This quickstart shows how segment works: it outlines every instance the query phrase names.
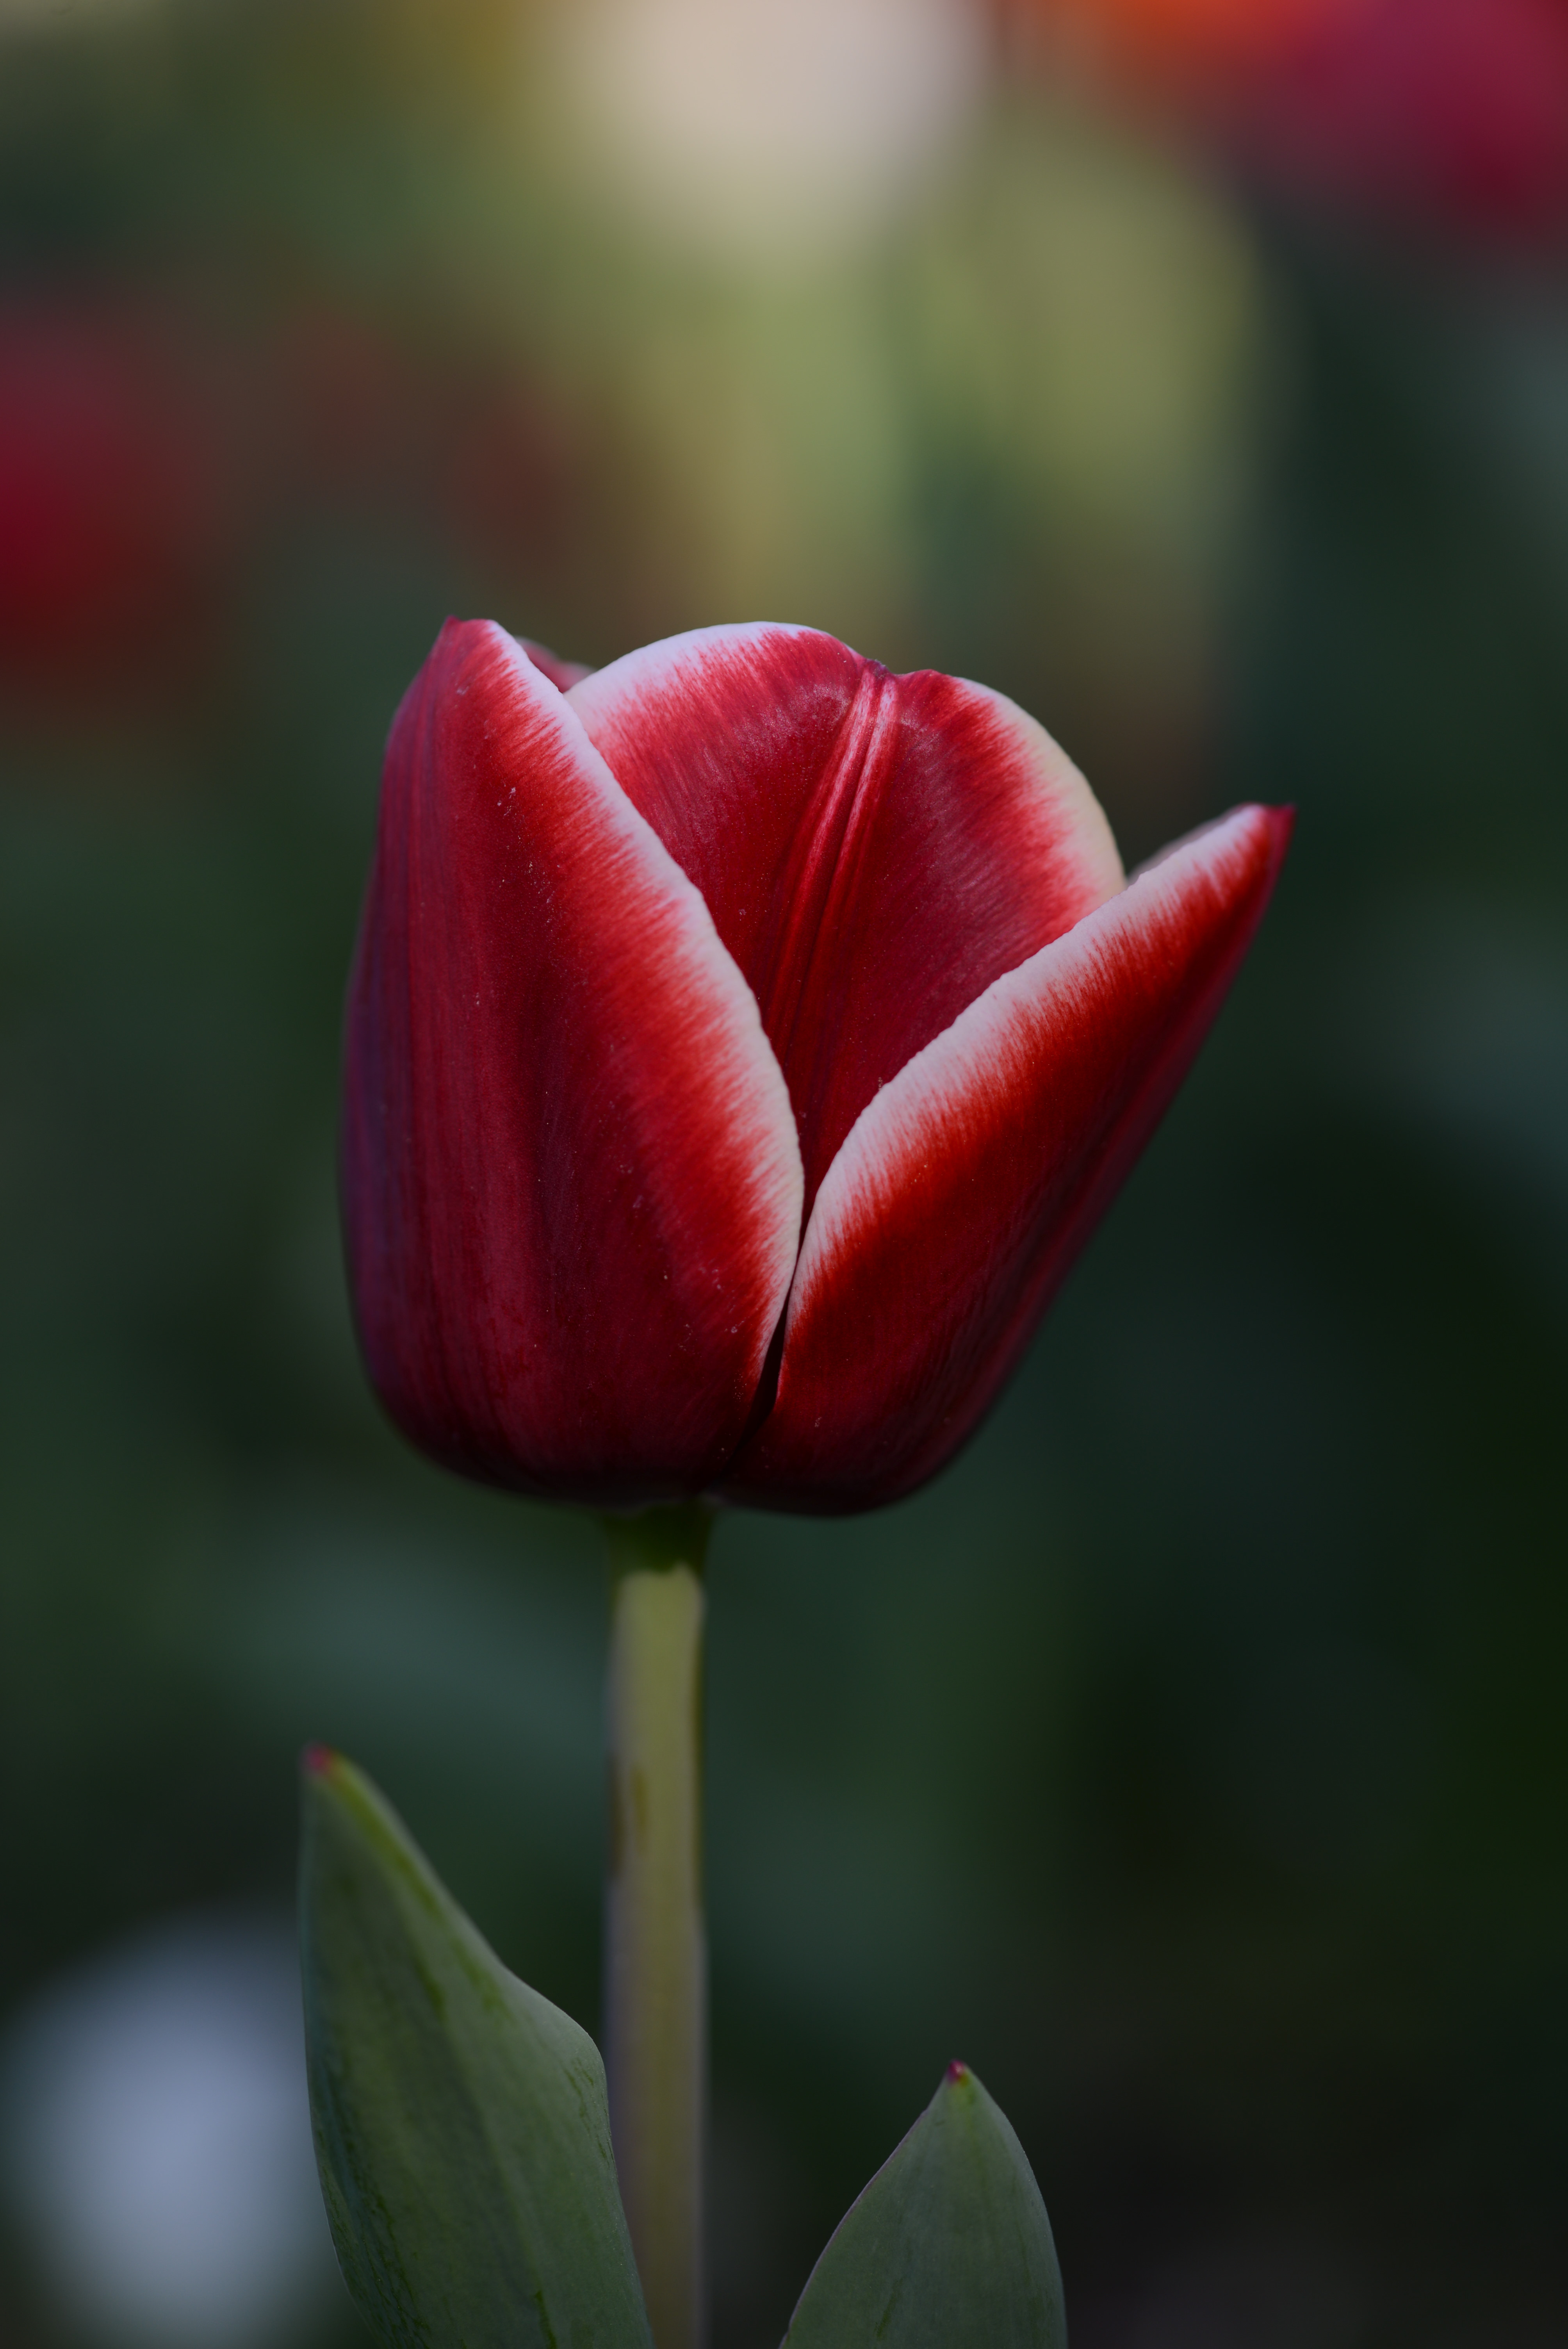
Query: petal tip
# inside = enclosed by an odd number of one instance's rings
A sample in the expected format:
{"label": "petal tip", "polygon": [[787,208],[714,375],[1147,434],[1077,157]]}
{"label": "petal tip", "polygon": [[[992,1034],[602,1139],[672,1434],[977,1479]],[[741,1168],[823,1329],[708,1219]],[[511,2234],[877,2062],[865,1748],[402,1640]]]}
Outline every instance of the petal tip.
{"label": "petal tip", "polygon": [[593,674],[588,666],[562,657],[537,641],[521,636],[515,636],[513,639],[531,665],[563,696]]}

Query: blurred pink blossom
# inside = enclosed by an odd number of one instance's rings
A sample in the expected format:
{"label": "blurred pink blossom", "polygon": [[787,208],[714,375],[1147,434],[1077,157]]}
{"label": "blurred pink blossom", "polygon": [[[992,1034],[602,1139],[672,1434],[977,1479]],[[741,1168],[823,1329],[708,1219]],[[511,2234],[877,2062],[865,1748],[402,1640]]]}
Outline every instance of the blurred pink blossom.
{"label": "blurred pink blossom", "polygon": [[1267,168],[1312,188],[1459,226],[1532,236],[1549,233],[1568,217],[1568,10],[1562,0],[1367,0],[1319,26],[1261,76],[1239,129],[1248,151]]}
{"label": "blurred pink blossom", "polygon": [[1011,0],[1139,95],[1194,116],[1265,177],[1333,201],[1457,229],[1532,238],[1551,235],[1568,221],[1568,0]]}

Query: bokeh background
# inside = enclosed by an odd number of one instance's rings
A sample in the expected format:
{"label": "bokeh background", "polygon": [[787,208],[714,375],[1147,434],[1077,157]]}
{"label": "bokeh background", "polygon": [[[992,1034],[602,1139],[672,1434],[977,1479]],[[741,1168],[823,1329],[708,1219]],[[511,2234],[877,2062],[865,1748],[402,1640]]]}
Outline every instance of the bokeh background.
{"label": "bokeh background", "polygon": [[1256,952],[1196,1072],[980,1440],[922,1497],[842,1526],[735,1516],[715,1545],[708,1735],[715,2000],[714,2349],[769,2349],[824,2236],[958,2054],[975,2064],[1021,2131],[1054,2215],[1077,2349],[1536,2349],[1568,2342],[1568,8],[1562,0],[0,0],[0,2341],[8,2349],[346,2349],[363,2338],[325,2250],[304,2130],[289,1938],[295,1747],[325,1737],[373,1769],[507,1961],[592,2027],[597,2008],[603,1570],[592,1526],[456,1485],[392,1437],[357,1371],[337,1254],[333,1137],[339,1011],[389,713],[446,612],[486,613],[591,663],[684,626],[758,616],[814,622],[890,663],[979,677],[1043,717],[1099,787],[1130,863],[1243,795],[1297,802],[1298,842]]}

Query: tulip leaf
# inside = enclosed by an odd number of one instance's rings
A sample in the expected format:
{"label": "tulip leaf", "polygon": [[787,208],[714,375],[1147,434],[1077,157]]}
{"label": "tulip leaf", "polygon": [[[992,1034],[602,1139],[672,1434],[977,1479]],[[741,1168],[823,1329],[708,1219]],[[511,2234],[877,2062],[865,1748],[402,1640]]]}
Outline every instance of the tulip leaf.
{"label": "tulip leaf", "polygon": [[951,2066],[930,2106],[841,2220],[809,2280],[787,2333],[785,2349],[1066,2349],[1067,2335],[1059,2269],[1046,2209],[1028,2163],[1010,2125],[974,2074],[957,2063]]}
{"label": "tulip leaf", "polygon": [[343,1758],[314,1749],[304,1765],[302,1919],[307,2057],[319,2168],[332,2230],[348,2287],[384,2349],[653,2349],[616,2182],[602,2062],[591,2038],[566,2016],[507,1971],[438,1881],[378,1791]]}

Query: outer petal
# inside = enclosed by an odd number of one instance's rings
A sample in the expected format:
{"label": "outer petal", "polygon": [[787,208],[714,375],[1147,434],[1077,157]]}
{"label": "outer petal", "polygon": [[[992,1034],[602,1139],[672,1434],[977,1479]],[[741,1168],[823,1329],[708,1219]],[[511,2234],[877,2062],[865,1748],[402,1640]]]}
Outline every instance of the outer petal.
{"label": "outer petal", "polygon": [[858,1509],[901,1496],[934,1472],[972,1432],[1012,1367],[1049,1299],[1170,1101],[1221,1004],[1264,908],[1290,833],[1289,812],[1246,807],[1174,850],[1076,928],[996,983],[882,1091],[861,1116],[819,1192],[791,1290],[775,1405],[721,1481],[728,1496],[775,1507],[823,1512]]}
{"label": "outer petal", "polygon": [[808,1205],[856,1118],[874,1093],[995,979],[1067,930],[1121,885],[1121,868],[1108,824],[1081,776],[1033,719],[989,690],[926,671],[898,678],[820,632],[768,625],[701,630],[631,654],[572,689],[571,700],[621,784],[705,895],[721,937],[750,983],[788,1082],[800,1133]]}
{"label": "outer petal", "polygon": [[357,1321],[370,1372],[391,1414],[416,1442],[454,1468],[526,1490],[614,1505],[698,1490],[739,1438],[789,1278],[799,1228],[801,1173],[786,1092],[750,997],[695,889],[620,791],[562,697],[504,633],[489,623],[449,623],[395,721],[387,763],[378,840],[348,1008],[342,1168],[347,1247]]}

